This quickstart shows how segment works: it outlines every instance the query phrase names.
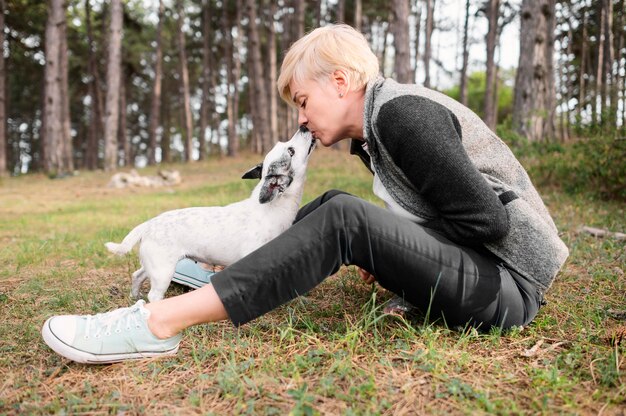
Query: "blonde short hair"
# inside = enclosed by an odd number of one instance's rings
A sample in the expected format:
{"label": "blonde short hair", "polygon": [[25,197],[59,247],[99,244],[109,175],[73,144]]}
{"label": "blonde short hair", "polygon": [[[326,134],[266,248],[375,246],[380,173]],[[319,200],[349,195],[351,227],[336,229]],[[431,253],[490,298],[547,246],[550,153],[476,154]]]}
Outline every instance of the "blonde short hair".
{"label": "blonde short hair", "polygon": [[363,34],[346,24],[331,24],[313,30],[295,42],[288,50],[283,60],[277,82],[278,90],[281,96],[288,104],[293,105],[289,84],[292,80],[298,82],[306,80],[323,80],[337,70],[343,70],[347,74],[351,90],[358,90],[366,86],[370,80],[377,77],[379,72],[379,63]]}

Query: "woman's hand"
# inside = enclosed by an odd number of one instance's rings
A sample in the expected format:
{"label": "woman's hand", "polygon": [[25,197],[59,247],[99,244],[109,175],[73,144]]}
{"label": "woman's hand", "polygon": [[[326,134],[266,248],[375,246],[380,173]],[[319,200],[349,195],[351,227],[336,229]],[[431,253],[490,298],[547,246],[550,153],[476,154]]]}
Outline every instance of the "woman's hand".
{"label": "woman's hand", "polygon": [[363,269],[357,266],[357,270],[359,275],[363,281],[367,284],[371,284],[375,282],[376,280],[375,276]]}

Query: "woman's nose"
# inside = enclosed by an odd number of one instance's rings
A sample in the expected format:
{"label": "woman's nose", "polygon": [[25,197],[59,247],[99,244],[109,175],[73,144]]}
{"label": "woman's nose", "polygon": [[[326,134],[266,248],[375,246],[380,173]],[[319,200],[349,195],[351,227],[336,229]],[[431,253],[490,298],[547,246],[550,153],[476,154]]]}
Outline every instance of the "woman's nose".
{"label": "woman's nose", "polygon": [[308,121],[308,120],[303,111],[300,109],[298,112],[298,124],[307,126],[306,125]]}

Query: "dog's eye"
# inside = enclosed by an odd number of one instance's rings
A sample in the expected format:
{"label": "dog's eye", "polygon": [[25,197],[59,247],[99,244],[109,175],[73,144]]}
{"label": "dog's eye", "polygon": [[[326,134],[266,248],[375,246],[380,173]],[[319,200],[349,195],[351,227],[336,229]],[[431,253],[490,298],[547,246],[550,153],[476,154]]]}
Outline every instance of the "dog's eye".
{"label": "dog's eye", "polygon": [[295,153],[295,151],[293,147],[288,147],[288,149],[287,149],[289,154],[291,155],[289,156],[293,156]]}

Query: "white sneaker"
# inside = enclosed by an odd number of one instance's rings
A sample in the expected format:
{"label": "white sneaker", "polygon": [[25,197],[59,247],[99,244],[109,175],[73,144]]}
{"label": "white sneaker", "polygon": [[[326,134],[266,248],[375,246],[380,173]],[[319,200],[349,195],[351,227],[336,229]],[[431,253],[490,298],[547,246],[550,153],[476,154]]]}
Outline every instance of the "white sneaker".
{"label": "white sneaker", "polygon": [[42,335],[44,340],[49,347],[61,356],[80,363],[104,364],[133,359],[137,359],[176,354],[182,335],[178,334],[172,337],[163,340],[155,337],[147,326],[147,322],[150,312],[144,306],[144,301],[140,300],[133,306],[119,309],[106,313],[94,315],[71,315],[53,316],[46,321],[42,329]]}

